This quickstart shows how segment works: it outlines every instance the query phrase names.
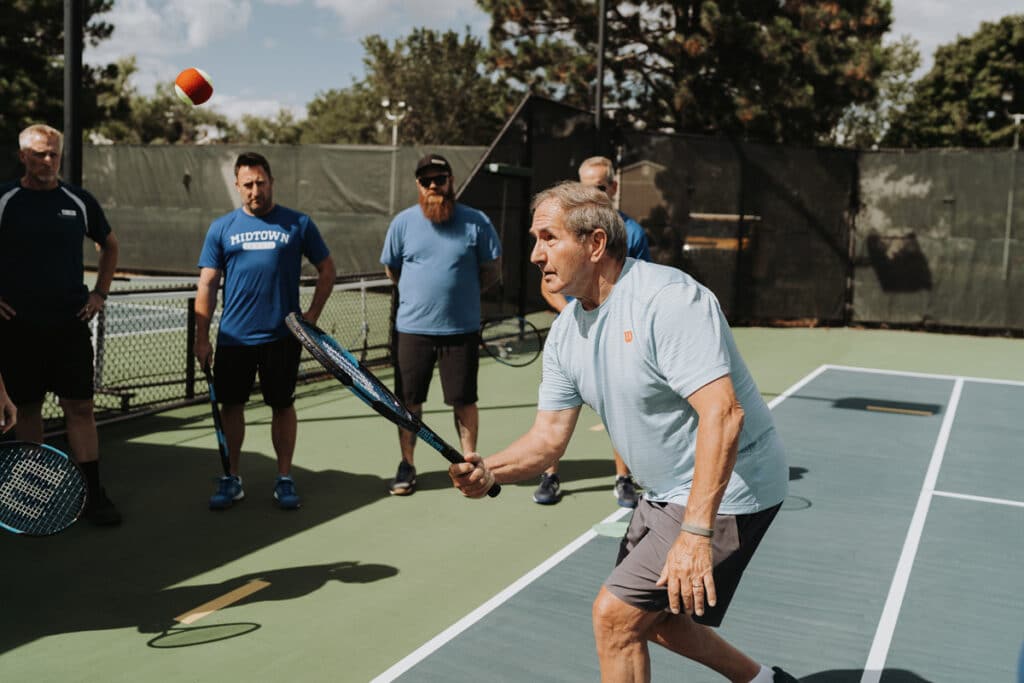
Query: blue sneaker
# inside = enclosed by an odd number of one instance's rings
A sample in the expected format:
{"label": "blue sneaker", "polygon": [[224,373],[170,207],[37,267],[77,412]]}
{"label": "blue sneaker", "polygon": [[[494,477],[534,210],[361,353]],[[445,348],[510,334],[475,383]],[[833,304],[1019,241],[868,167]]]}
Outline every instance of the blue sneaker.
{"label": "blue sneaker", "polygon": [[301,504],[301,500],[296,492],[294,481],[290,476],[282,475],[277,478],[274,490],[274,499],[278,502],[279,508],[287,510],[294,510],[299,508]]}
{"label": "blue sneaker", "polygon": [[243,499],[245,494],[242,485],[242,480],[240,476],[228,475],[220,478],[218,482],[218,488],[216,492],[209,500],[209,508],[212,510],[223,510],[231,507],[235,501]]}

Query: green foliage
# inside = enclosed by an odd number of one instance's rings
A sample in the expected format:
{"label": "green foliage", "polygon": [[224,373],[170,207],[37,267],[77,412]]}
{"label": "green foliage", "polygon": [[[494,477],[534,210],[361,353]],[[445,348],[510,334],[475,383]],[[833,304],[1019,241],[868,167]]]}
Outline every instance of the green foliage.
{"label": "green foliage", "polygon": [[467,33],[462,39],[455,31],[440,32],[419,28],[390,44],[376,34],[363,39],[365,78],[348,88],[320,93],[309,105],[309,115],[302,134],[302,142],[390,144],[392,127],[384,115],[381,100],[403,101],[408,105],[399,127],[399,144],[485,144],[491,141],[511,109],[508,90],[481,72],[485,51],[479,40]]}
{"label": "green foliage", "polygon": [[921,59],[917,42],[908,36],[902,36],[899,40],[883,48],[885,68],[877,80],[878,90],[876,96],[867,102],[850,106],[842,116],[829,140],[832,144],[863,149],[877,148],[886,136],[893,120],[904,113],[912,99],[914,83],[913,75],[920,65]]}
{"label": "green foliage", "polygon": [[232,138],[232,142],[259,144],[297,144],[300,140],[302,130],[291,111],[281,108],[275,117],[266,118],[249,115],[243,115],[241,119],[242,131]]}
{"label": "green foliage", "polygon": [[[0,103],[0,142],[13,145],[19,131],[32,123],[46,123],[59,129],[63,128],[63,90],[64,56],[63,3],[58,0],[8,0],[0,4]],[[83,87],[80,114],[83,128],[88,128],[109,116],[123,112],[127,103],[118,97],[118,82],[121,76],[118,65],[95,67],[83,65]],[[84,0],[83,5],[83,41],[88,45],[95,45],[108,38],[115,28],[99,20],[98,16],[110,10],[114,0]]]}
{"label": "green foliage", "polygon": [[[672,2],[637,3],[608,1],[604,67],[605,108],[618,123],[654,130],[694,133],[721,133],[768,142],[811,143],[827,138],[849,105],[871,101],[886,62],[881,40],[891,23],[890,0],[840,0],[809,2],[794,0],[679,0]],[[477,0],[492,15],[490,63],[504,81],[589,109],[597,74],[597,3],[593,0]]]}
{"label": "green foliage", "polygon": [[1024,113],[1024,14],[1006,16],[997,23],[983,23],[974,35],[960,38],[951,44],[940,47],[936,52],[934,67],[914,86],[912,99],[903,114],[896,118],[885,139],[885,145],[900,147],[939,147],[948,146],[971,147],[1006,146],[1012,144],[1014,128],[1010,113]]}

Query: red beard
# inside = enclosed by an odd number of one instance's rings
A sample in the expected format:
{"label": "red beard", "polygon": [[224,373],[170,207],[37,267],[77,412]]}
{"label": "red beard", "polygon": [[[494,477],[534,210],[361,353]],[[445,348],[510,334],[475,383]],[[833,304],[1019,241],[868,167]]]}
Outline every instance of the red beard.
{"label": "red beard", "polygon": [[442,194],[429,192],[419,197],[419,205],[425,217],[433,223],[444,223],[450,220],[454,213],[455,203],[453,193]]}

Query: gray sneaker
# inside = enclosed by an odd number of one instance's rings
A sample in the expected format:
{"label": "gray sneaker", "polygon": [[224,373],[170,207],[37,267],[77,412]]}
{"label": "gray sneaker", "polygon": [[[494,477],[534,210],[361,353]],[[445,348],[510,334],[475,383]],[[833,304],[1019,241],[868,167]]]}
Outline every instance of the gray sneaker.
{"label": "gray sneaker", "polygon": [[560,490],[560,481],[557,474],[550,474],[544,473],[541,477],[541,481],[538,487],[533,494],[533,502],[544,505],[550,505],[558,503],[561,497]]}
{"label": "gray sneaker", "polygon": [[630,474],[616,478],[613,494],[617,499],[618,505],[625,508],[636,508],[639,497],[636,485]]}

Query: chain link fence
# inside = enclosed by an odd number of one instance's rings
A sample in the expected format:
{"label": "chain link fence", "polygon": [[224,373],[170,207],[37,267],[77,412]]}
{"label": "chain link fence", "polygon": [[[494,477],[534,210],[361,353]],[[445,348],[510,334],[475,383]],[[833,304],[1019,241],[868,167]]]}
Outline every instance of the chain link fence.
{"label": "chain link fence", "polygon": [[[102,311],[92,322],[96,419],[101,423],[187,404],[206,396],[205,379],[194,355],[196,278],[145,279],[116,282]],[[336,283],[317,323],[370,367],[390,365],[390,328],[393,286],[390,280],[374,275],[348,276]],[[49,396],[43,412],[47,433],[63,429],[62,412],[54,396]],[[326,377],[322,367],[304,351],[300,365],[300,382]],[[310,301],[315,287],[307,285],[300,288],[300,303],[304,310]],[[220,313],[218,308],[211,326],[211,339],[216,340]]]}

